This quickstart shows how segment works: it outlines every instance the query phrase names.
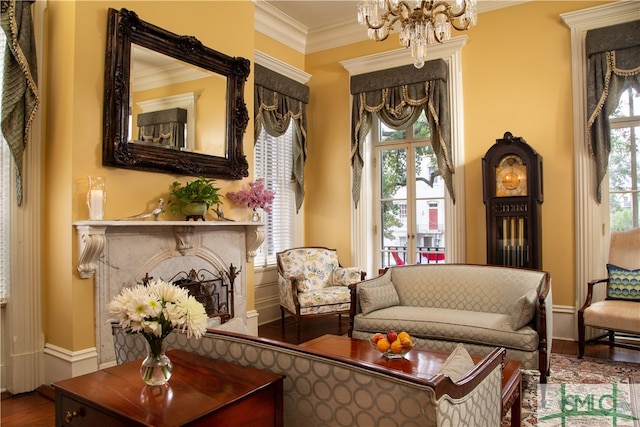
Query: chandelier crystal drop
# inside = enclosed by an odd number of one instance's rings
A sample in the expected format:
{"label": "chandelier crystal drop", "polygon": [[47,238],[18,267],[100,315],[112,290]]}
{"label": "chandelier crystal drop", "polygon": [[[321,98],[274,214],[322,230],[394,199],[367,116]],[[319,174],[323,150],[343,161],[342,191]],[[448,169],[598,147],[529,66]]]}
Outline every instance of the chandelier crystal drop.
{"label": "chandelier crystal drop", "polygon": [[376,41],[382,41],[388,38],[390,32],[394,30],[395,24],[399,22],[399,40],[404,47],[410,48],[416,69],[421,68],[424,64],[426,57],[428,44],[443,43],[451,38],[451,28],[461,31],[465,30],[477,24],[477,11],[476,0],[456,0],[455,7],[447,1],[405,0],[360,0],[358,4],[358,22],[368,27],[368,37]]}

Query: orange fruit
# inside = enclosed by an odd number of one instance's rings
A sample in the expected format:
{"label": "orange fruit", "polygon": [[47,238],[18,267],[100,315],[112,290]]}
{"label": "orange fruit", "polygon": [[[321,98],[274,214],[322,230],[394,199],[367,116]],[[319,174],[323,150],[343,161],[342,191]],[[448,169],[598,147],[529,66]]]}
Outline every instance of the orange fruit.
{"label": "orange fruit", "polygon": [[381,338],[377,343],[377,347],[380,352],[385,352],[390,349],[390,344],[388,340],[385,338]]}
{"label": "orange fruit", "polygon": [[398,334],[398,339],[402,340],[401,341],[405,338],[406,338],[410,339],[410,335],[407,332],[403,331]]}
{"label": "orange fruit", "polygon": [[392,343],[391,344],[390,348],[392,353],[397,354],[401,353],[403,348],[402,345],[401,341],[398,339]]}
{"label": "orange fruit", "polygon": [[412,342],[410,338],[406,337],[400,340],[401,342],[402,347],[406,349],[409,348],[409,349],[412,348]]}

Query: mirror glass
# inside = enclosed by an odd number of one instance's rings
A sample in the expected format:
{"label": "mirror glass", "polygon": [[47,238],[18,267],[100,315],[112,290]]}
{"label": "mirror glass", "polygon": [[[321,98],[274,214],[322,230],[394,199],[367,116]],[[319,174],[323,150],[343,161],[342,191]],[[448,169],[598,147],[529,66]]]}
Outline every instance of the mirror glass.
{"label": "mirror glass", "polygon": [[240,179],[248,175],[248,164],[243,153],[242,139],[249,119],[244,99],[244,85],[250,70],[249,60],[231,57],[204,46],[193,36],[180,36],[141,20],[133,11],[109,9],[109,13],[105,76],[105,92],[103,165],[226,179]]}
{"label": "mirror glass", "polygon": [[133,43],[131,53],[130,116],[129,142],[182,150],[217,156],[225,157],[226,101],[226,77],[137,45]]}

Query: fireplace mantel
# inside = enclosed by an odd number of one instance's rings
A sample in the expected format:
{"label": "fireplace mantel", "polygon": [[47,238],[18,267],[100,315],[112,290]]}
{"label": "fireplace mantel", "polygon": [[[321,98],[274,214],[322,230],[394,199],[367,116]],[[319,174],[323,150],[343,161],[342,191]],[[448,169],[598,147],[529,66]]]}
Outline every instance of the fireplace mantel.
{"label": "fireplace mantel", "polygon": [[110,319],[107,306],[124,288],[137,285],[146,277],[169,281],[178,273],[204,270],[221,275],[233,267],[238,273],[233,284],[229,283],[233,292],[231,300],[233,317],[243,323],[251,334],[257,334],[257,314],[256,310],[247,311],[247,263],[252,262],[258,248],[264,239],[264,224],[252,222],[218,221],[149,221],[80,221],[73,224],[77,232],[78,244],[78,272],[81,278],[94,278],[95,290],[95,315],[97,366],[103,368],[115,363],[115,357],[110,327]]}
{"label": "fireplace mantel", "polygon": [[190,249],[191,236],[199,231],[225,230],[230,228],[243,227],[246,231],[246,261],[251,262],[256,255],[256,251],[265,239],[264,224],[252,222],[218,221],[79,221],[73,223],[78,236],[79,254],[77,268],[80,278],[92,278],[96,271],[98,261],[104,250],[106,242],[106,233],[109,228],[124,228],[151,227],[156,231],[158,227],[171,230],[176,239],[176,250],[183,255]]}

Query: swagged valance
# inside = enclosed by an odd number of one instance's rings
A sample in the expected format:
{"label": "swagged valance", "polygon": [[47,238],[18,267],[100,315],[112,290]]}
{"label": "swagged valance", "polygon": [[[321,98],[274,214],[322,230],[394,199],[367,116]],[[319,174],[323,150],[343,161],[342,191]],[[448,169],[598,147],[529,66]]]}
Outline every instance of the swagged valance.
{"label": "swagged valance", "polygon": [[254,90],[254,115],[255,119],[254,140],[257,141],[263,127],[268,134],[277,137],[283,135],[291,123],[293,127],[293,163],[292,178],[296,186],[296,212],[301,208],[304,198],[304,166],[307,155],[306,105],[309,99],[309,88],[280,74],[255,63]]}
{"label": "swagged valance", "polygon": [[586,52],[588,59],[587,94],[587,141],[589,150],[596,162],[596,196],[599,204],[602,198],[602,182],[607,171],[610,149],[610,129],[608,117],[615,111],[622,92],[630,86],[640,93],[640,20],[588,31],[586,37]]}
{"label": "swagged valance", "polygon": [[40,103],[37,85],[37,63],[35,42],[31,11],[31,5],[35,0],[26,1],[2,0],[0,24],[6,35],[6,45],[3,74],[1,129],[11,151],[15,165],[17,204],[21,206],[23,199],[23,157],[35,115]]}
{"label": "swagged valance", "polygon": [[362,170],[364,165],[364,142],[372,126],[372,113],[376,113],[382,122],[393,129],[402,130],[410,128],[424,109],[431,130],[432,144],[439,170],[451,197],[455,201],[452,176],[454,169],[450,158],[451,148],[450,119],[447,91],[448,69],[445,61],[439,59],[425,63],[423,68],[417,69],[412,65],[358,75],[351,77],[351,92],[353,96],[352,111],[351,148],[351,162],[353,174],[352,197],[357,208],[360,195]]}

